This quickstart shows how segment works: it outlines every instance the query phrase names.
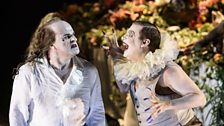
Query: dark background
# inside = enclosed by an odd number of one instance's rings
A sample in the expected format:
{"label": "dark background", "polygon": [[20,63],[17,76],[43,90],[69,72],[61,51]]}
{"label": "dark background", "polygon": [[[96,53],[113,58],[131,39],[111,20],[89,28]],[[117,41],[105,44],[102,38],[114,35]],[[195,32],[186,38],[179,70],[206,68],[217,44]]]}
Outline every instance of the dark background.
{"label": "dark background", "polygon": [[0,92],[0,126],[7,125],[8,121],[8,116],[12,86],[13,82],[12,77],[13,68],[15,68],[19,62],[23,61],[24,52],[29,43],[30,38],[33,32],[37,26],[40,20],[43,16],[49,12],[53,11],[57,11],[62,8],[64,3],[69,3],[73,2],[81,5],[82,3],[92,1],[94,0],[72,0],[68,1],[62,0],[16,0],[14,1],[4,1],[4,4],[1,0],[1,27],[1,40],[0,38],[1,43],[0,50],[1,50],[0,54],[1,62],[0,69],[1,67]]}

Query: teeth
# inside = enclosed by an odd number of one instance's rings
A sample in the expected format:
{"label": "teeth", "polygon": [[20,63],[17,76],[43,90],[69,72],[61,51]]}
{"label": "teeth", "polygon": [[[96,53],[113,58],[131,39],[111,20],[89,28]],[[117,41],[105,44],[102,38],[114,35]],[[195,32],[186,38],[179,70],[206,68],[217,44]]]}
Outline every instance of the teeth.
{"label": "teeth", "polygon": [[128,49],[128,45],[125,43],[123,43],[124,49]]}
{"label": "teeth", "polygon": [[128,49],[128,45],[125,45],[125,49]]}

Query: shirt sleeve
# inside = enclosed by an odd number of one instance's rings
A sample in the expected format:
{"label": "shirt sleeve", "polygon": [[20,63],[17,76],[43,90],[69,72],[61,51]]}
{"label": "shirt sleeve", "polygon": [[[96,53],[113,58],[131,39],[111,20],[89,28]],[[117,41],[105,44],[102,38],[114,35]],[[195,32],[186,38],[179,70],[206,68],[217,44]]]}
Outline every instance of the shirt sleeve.
{"label": "shirt sleeve", "polygon": [[123,93],[128,93],[129,89],[129,85],[127,84],[122,84],[122,82],[117,80],[116,79],[116,83],[119,88],[120,92]]}
{"label": "shirt sleeve", "polygon": [[106,126],[105,119],[105,113],[103,101],[102,99],[101,86],[99,75],[97,69],[95,69],[95,76],[96,74],[95,80],[93,84],[93,88],[91,94],[91,102],[89,115],[87,119],[86,125],[89,126]]}
{"label": "shirt sleeve", "polygon": [[29,120],[29,109],[28,107],[30,103],[31,98],[30,97],[30,76],[31,74],[28,69],[27,69],[23,67],[19,70],[19,74],[15,76],[15,78],[13,84],[12,92],[11,97],[9,115],[9,120],[10,126],[25,126],[29,125],[27,123]]}

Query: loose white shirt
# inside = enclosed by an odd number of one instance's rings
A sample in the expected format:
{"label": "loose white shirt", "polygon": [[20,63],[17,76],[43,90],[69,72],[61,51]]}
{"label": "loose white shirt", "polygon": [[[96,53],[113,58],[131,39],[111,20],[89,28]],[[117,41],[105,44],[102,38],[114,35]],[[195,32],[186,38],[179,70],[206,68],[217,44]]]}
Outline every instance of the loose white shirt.
{"label": "loose white shirt", "polygon": [[74,56],[73,61],[74,64],[70,74],[65,83],[59,78],[52,67],[47,62],[46,58],[38,59],[36,64],[27,63],[20,67],[19,72],[15,77],[13,84],[13,88],[11,98],[10,108],[9,115],[10,126],[81,126],[85,124],[88,126],[105,126],[105,114],[104,105],[102,99],[101,90],[101,86],[99,77],[97,69],[90,63],[83,59]]}

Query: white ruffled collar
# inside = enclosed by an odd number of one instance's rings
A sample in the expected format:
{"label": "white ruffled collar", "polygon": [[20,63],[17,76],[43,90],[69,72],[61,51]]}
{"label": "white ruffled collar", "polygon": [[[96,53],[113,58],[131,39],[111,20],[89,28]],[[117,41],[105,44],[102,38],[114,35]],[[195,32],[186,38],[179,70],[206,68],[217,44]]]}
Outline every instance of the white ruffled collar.
{"label": "white ruffled collar", "polygon": [[164,33],[166,32],[162,33],[161,34],[161,40],[160,49],[155,50],[155,52],[154,53],[150,52],[146,55],[144,60],[135,62],[131,61],[126,61],[116,62],[116,64],[114,66],[114,71],[116,80],[117,80],[123,84],[130,84],[131,81],[137,78],[141,79],[142,80],[151,80],[155,78],[155,76],[157,76],[162,69],[164,69],[168,62],[172,61],[176,59],[179,53],[179,50],[177,42],[172,39],[171,38],[168,33]]}

